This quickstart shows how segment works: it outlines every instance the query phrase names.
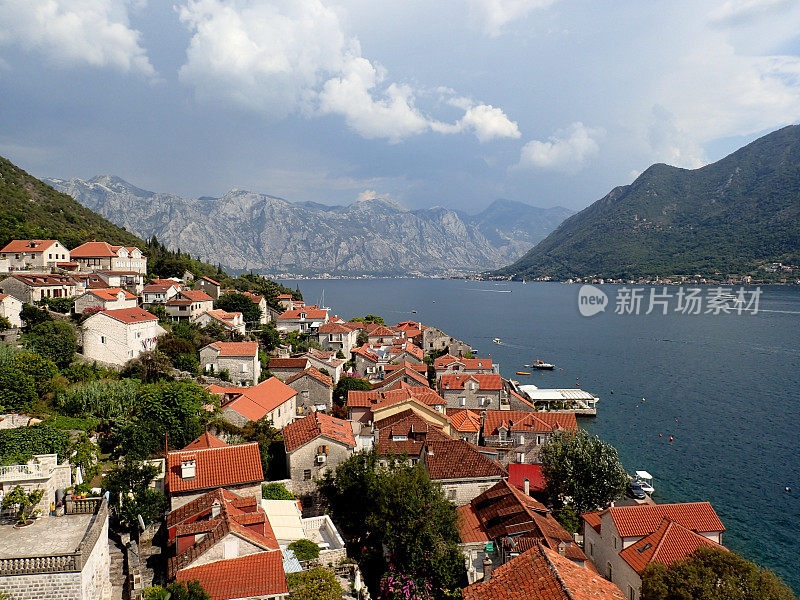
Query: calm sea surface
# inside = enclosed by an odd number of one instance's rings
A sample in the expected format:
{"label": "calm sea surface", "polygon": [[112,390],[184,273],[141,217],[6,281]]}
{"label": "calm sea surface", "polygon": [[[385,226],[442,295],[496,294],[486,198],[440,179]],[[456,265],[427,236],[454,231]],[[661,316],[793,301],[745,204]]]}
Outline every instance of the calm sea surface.
{"label": "calm sea surface", "polygon": [[[342,318],[378,313],[391,323],[412,319],[436,326],[476,347],[480,355],[499,361],[502,375],[542,387],[580,387],[600,397],[598,417],[582,419],[580,424],[616,447],[627,470],[647,469],[654,476],[657,502],[710,500],[726,527],[723,544],[777,573],[796,591],[800,593],[800,538],[797,534],[800,511],[800,287],[764,287],[757,315],[660,314],[660,309],[649,315],[615,315],[613,309],[618,286],[601,286],[612,302],[610,310],[586,319],[578,312],[578,286],[549,283],[498,283],[448,280],[388,279],[290,281],[286,284],[299,287],[308,303],[323,302]],[[534,358],[556,363],[556,371],[516,377]],[[502,338],[503,346],[491,343],[494,337]],[[672,297],[670,310],[678,303]]]}

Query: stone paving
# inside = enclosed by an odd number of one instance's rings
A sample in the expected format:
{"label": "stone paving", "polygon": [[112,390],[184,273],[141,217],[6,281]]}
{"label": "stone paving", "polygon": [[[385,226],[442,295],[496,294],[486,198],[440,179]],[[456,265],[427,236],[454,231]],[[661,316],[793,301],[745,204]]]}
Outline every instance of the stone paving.
{"label": "stone paving", "polygon": [[11,524],[0,525],[0,558],[14,558],[68,554],[75,552],[81,540],[86,533],[92,521],[93,515],[88,514],[47,517],[38,519],[31,525],[17,529]]}

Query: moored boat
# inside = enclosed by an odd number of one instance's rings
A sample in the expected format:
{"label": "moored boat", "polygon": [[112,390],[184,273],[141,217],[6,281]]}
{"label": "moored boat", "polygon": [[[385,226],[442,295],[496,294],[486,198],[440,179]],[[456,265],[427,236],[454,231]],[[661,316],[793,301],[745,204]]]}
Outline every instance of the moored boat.
{"label": "moored boat", "polygon": [[553,370],[556,365],[539,360],[534,360],[531,365],[532,368],[542,370]]}

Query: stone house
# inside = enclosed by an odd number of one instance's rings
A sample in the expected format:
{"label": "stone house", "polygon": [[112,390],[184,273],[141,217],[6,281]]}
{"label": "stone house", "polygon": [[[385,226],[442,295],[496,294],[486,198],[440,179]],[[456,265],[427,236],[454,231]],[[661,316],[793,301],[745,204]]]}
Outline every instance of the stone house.
{"label": "stone house", "polygon": [[459,546],[464,556],[468,583],[471,584],[482,579],[484,575],[484,561],[492,554],[486,550],[491,540],[479,520],[472,505],[468,503],[457,507],[458,523],[460,542]]}
{"label": "stone house", "polygon": [[0,467],[0,499],[6,496],[19,484],[28,492],[39,489],[44,490],[44,495],[36,507],[44,517],[51,513],[51,506],[55,506],[57,489],[64,490],[72,485],[72,471],[69,461],[65,460],[59,465],[57,454],[40,454],[34,456],[25,464],[5,465]]}
{"label": "stone house", "polygon": [[499,372],[490,358],[475,358],[471,359],[459,358],[446,354],[435,359],[434,366],[437,381],[442,375],[451,374],[491,374]]}
{"label": "stone house", "polygon": [[328,309],[324,308],[320,308],[315,305],[297,307],[297,303],[293,303],[295,307],[282,313],[277,319],[276,326],[279,331],[288,332],[296,331],[301,333],[310,332],[314,333],[323,325],[329,321]]}
{"label": "stone house", "polygon": [[470,375],[452,374],[450,375],[443,375],[439,378],[437,386],[439,392],[446,402],[448,408],[464,408],[476,410],[501,409],[501,399],[505,398],[501,376],[497,374],[476,374]]}
{"label": "stone house", "polygon": [[272,315],[274,311],[271,312],[268,307],[265,297],[259,294],[255,294],[251,292],[240,292],[244,295],[251,299],[251,301],[260,309],[260,316],[259,323],[263,325],[269,323],[272,319]]}
{"label": "stone house", "polygon": [[287,456],[287,467],[295,494],[300,495],[312,492],[317,485],[313,482],[329,470],[333,470],[352,455],[356,445],[351,422],[316,412],[306,416],[283,428],[284,443]]}
{"label": "stone house", "polygon": [[230,387],[224,388],[214,385],[207,387],[208,391],[221,396],[221,403],[222,416],[224,420],[240,428],[252,421],[258,421],[264,418],[272,421],[274,427],[280,429],[294,420],[297,412],[297,398],[298,392],[274,377],[272,377],[252,387]]}
{"label": "stone house", "polygon": [[76,297],[74,305],[74,312],[79,315],[89,308],[98,308],[102,310],[107,310],[133,308],[137,306],[138,302],[137,296],[126,290],[119,288],[108,288],[104,289],[90,289]]}
{"label": "stone house", "polygon": [[205,372],[218,374],[226,370],[233,384],[252,385],[258,383],[261,375],[261,366],[258,355],[258,342],[229,342],[217,341],[206,346],[200,350],[200,367]]}
{"label": "stone house", "polygon": [[311,366],[306,369],[287,379],[285,384],[297,391],[297,413],[302,414],[318,411],[328,412],[332,410],[334,385],[331,377],[320,372],[317,368]]}
{"label": "stone house", "polygon": [[280,358],[270,358],[268,368],[273,375],[283,381],[285,381],[309,368],[309,361],[307,356],[304,355],[300,357]]}
{"label": "stone house", "polygon": [[472,500],[471,504],[480,523],[492,541],[495,552],[492,558],[496,565],[505,563],[540,541],[547,547],[558,552],[577,565],[587,568],[588,558],[574,540],[572,535],[563,528],[544,505],[509,483],[507,479],[503,479],[490,489]]}
{"label": "stone house", "polygon": [[203,328],[213,323],[221,326],[225,329],[239,334],[244,335],[246,331],[246,325],[242,313],[238,312],[230,312],[220,309],[214,309],[202,313],[196,318],[196,322]]}
{"label": "stone house", "polygon": [[33,524],[18,529],[10,524],[0,525],[0,592],[19,599],[104,600],[111,597],[110,569],[111,565],[108,537],[108,504],[106,499],[91,498],[77,501],[67,501],[64,515],[38,519]]}
{"label": "stone house", "polygon": [[173,321],[181,321],[196,322],[203,313],[213,310],[213,299],[206,292],[199,290],[181,290],[173,297],[165,302],[165,308],[167,313]]}
{"label": "stone house", "polygon": [[481,422],[481,415],[476,412],[466,409],[459,409],[447,408],[446,413],[451,421],[453,429],[453,436],[457,438],[473,444],[478,445],[480,440]]}
{"label": "stone house", "polygon": [[83,356],[88,359],[121,366],[130,360],[137,358],[141,353],[156,349],[157,339],[166,332],[159,324],[156,316],[140,307],[122,309],[104,310],[87,318],[82,325],[83,341]]}
{"label": "stone house", "polygon": [[103,280],[106,285],[102,287],[115,287],[122,288],[138,296],[142,294],[144,286],[145,275],[134,271],[99,271],[94,274]]}
{"label": "stone house", "polygon": [[468,504],[476,497],[484,493],[509,474],[493,457],[497,455],[484,453],[480,448],[462,440],[426,441],[421,457],[421,461],[432,480],[440,484],[447,498],[458,506]]}
{"label": "stone house", "polygon": [[277,301],[279,305],[285,310],[290,310],[294,307],[294,303],[293,298],[291,294],[282,294],[277,296]]}
{"label": "stone house", "polygon": [[[591,569],[578,566],[562,554],[557,547],[554,551],[544,543],[538,540],[531,543],[530,547],[507,563],[494,569],[489,555],[488,572],[479,580],[475,574],[468,573],[471,584],[462,590],[464,600],[493,600],[517,598],[523,598],[527,600],[573,600],[578,599],[627,600],[622,592]],[[467,537],[475,537],[467,528],[466,533]]]}
{"label": "stone house", "polygon": [[79,269],[84,272],[97,271],[130,271],[144,275],[147,273],[147,259],[137,247],[113,246],[105,242],[90,241],[73,249],[70,254],[73,262],[77,263]]}
{"label": "stone house", "polygon": [[77,284],[69,276],[57,274],[13,274],[0,282],[0,291],[12,295],[24,303],[32,304],[46,298],[70,298],[76,296]]}
{"label": "stone house", "polygon": [[538,463],[539,449],[557,430],[576,431],[578,427],[575,413],[557,413],[504,410],[486,410],[482,429],[484,445],[499,449],[503,462],[511,461],[519,463]]}
{"label": "stone house", "polygon": [[169,279],[153,279],[142,289],[142,298],[143,304],[164,304],[170,299],[177,295],[183,288],[183,284]]}
{"label": "stone house", "polygon": [[401,331],[397,332],[385,326],[380,326],[369,333],[368,334],[368,343],[378,345],[392,345],[396,343],[402,343],[405,338],[405,334]]}
{"label": "stone house", "polygon": [[70,263],[70,252],[58,240],[13,240],[0,250],[0,259],[8,259],[10,271],[40,271],[58,268],[58,263]]}
{"label": "stone house", "polygon": [[228,599],[238,598],[283,600],[288,592],[279,545],[266,514],[256,498],[240,495],[226,489],[218,489],[209,492],[171,512],[167,518],[168,545],[172,555],[167,562],[167,575],[179,581],[197,580],[211,598]]}
{"label": "stone house", "polygon": [[224,488],[239,495],[254,498],[260,502],[261,498],[261,485],[264,479],[258,442],[219,446],[217,438],[214,445],[201,443],[188,446],[182,450],[168,452],[167,458],[167,471],[165,481],[165,488],[171,504],[171,510],[175,510],[208,492],[220,488]]}
{"label": "stone house", "polygon": [[324,350],[328,350],[334,352],[341,351],[347,360],[351,359],[351,350],[356,346],[358,331],[347,327],[339,323],[334,323],[330,322],[323,325],[318,329],[317,336],[318,341]]}
{"label": "stone house", "polygon": [[449,436],[451,432],[451,422],[444,413],[444,400],[429,388],[418,386],[386,391],[349,391],[347,401],[348,419],[360,423],[374,423],[391,415],[410,409],[426,420],[439,426]]}
{"label": "stone house", "polygon": [[217,281],[205,276],[197,281],[196,285],[197,289],[206,293],[213,299],[218,299],[221,294],[221,285]]}
{"label": "stone house", "polygon": [[468,353],[472,352],[472,347],[468,344],[452,337],[435,327],[428,326],[423,329],[422,336],[423,341],[422,348],[426,353],[430,353],[434,351],[445,351],[454,356],[462,356]]}
{"label": "stone house", "polygon": [[18,328],[22,327],[22,322],[20,314],[23,307],[23,303],[20,300],[9,294],[0,294],[0,317],[6,318],[8,320],[12,327]]}
{"label": "stone house", "polygon": [[343,372],[343,366],[346,360],[335,358],[335,352],[329,351],[322,351],[312,348],[302,355],[308,359],[309,366],[314,367],[324,373],[327,372],[332,379],[334,384],[337,384]]}
{"label": "stone house", "polygon": [[[373,389],[385,391],[396,389],[407,386],[422,386],[429,387],[428,379],[425,374],[414,368],[417,365],[405,362],[400,365],[386,365],[383,373],[384,377],[380,379],[377,383],[373,384]],[[428,366],[423,364],[426,370]]]}
{"label": "stone house", "polygon": [[720,547],[722,534],[726,529],[709,502],[705,502],[654,505],[646,504],[611,508],[582,515],[582,526],[584,537],[584,549],[600,573],[615,584],[631,599],[640,600],[641,573],[650,562],[661,562],[668,565],[674,561],[687,556],[700,546]]}

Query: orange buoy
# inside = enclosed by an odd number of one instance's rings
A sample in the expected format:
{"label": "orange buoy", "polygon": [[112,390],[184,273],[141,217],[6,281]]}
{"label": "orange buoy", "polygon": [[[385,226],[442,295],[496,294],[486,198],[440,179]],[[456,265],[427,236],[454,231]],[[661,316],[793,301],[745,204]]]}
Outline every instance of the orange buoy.
{"label": "orange buoy", "polygon": [[663,437],[663,434],[661,433],[659,433],[659,437]]}
{"label": "orange buoy", "polygon": [[673,436],[670,436],[669,439],[670,442],[674,441],[673,440]]}

